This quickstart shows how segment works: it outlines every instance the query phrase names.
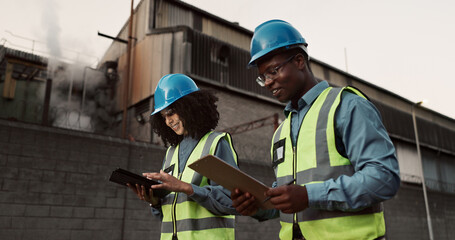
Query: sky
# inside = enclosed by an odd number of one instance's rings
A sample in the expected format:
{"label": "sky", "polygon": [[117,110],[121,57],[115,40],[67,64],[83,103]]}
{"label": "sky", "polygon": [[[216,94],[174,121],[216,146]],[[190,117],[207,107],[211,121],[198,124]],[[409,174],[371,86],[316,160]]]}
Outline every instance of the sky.
{"label": "sky", "polygon": [[[308,48],[310,56],[414,102],[428,100],[423,106],[451,118],[455,119],[455,78],[452,72],[455,61],[455,1],[447,0],[383,0],[379,1],[363,0],[284,0],[280,1],[262,0],[249,1],[241,0],[220,1],[216,0],[185,0],[183,1],[232,22],[237,22],[243,27],[252,31],[258,24],[271,19],[281,19],[287,21],[299,30],[308,43]],[[64,59],[95,65],[113,41],[97,35],[98,31],[107,35],[116,36],[129,17],[131,0],[80,0],[76,1],[62,0],[0,0],[0,43],[13,48],[32,50],[37,54],[58,56]],[[140,0],[134,0],[134,5],[138,4]]]}

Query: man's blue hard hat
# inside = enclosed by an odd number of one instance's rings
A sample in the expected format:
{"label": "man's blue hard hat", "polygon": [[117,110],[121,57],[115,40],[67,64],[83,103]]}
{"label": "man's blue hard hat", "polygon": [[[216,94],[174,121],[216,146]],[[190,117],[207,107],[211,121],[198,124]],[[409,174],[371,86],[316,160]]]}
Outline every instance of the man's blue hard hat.
{"label": "man's blue hard hat", "polygon": [[306,53],[306,46],[308,45],[305,40],[299,32],[290,24],[282,20],[269,20],[256,27],[254,34],[251,41],[250,49],[251,59],[248,64],[248,67],[256,66],[256,61],[262,57],[275,50],[284,47],[289,47],[295,45],[303,45],[302,48]]}
{"label": "man's blue hard hat", "polygon": [[199,89],[193,80],[189,77],[183,74],[169,74],[162,77],[159,82],[155,90],[154,99],[154,111],[150,114],[152,115],[156,114],[170,105],[182,97],[191,93],[199,90]]}

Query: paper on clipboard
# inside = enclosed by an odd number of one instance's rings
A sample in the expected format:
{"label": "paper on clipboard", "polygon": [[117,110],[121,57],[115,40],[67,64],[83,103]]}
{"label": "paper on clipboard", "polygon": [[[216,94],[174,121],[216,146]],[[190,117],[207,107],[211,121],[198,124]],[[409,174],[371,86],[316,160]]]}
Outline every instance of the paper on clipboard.
{"label": "paper on clipboard", "polygon": [[262,202],[267,198],[263,194],[269,189],[266,185],[238,169],[233,167],[215,156],[211,155],[207,155],[187,166],[190,168],[220,185],[231,191],[236,188],[240,189],[243,192],[248,192],[252,194],[255,198],[259,205],[263,208],[268,209],[273,208],[273,204],[270,203],[270,201]]}

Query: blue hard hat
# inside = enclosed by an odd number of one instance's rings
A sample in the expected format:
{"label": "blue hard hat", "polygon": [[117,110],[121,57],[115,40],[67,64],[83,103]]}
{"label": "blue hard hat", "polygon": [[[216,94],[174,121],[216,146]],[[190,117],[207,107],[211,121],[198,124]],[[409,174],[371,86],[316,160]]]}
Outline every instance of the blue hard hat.
{"label": "blue hard hat", "polygon": [[256,27],[254,34],[251,41],[250,49],[251,59],[249,63],[248,62],[248,67],[256,66],[256,60],[277,49],[284,47],[288,47],[294,45],[303,45],[303,50],[306,51],[306,46],[308,45],[305,40],[299,32],[290,24],[282,20],[269,20]]}
{"label": "blue hard hat", "polygon": [[150,114],[152,115],[156,114],[170,105],[182,97],[191,93],[199,90],[199,89],[193,80],[189,77],[183,74],[169,74],[162,77],[159,82],[155,90],[154,99],[154,111]]}

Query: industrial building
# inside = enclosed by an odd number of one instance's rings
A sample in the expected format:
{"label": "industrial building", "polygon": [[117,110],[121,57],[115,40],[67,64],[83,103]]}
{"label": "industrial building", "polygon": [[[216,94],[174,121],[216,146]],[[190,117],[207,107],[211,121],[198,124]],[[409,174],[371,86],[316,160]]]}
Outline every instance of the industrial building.
{"label": "industrial building", "polygon": [[[0,162],[1,169],[0,224],[0,239],[26,239],[39,236],[44,239],[59,239],[55,233],[63,234],[64,239],[127,239],[136,238],[157,239],[159,235],[159,221],[151,216],[147,207],[128,191],[107,181],[110,172],[118,166],[138,172],[160,169],[165,149],[147,122],[153,109],[153,94],[159,79],[168,73],[183,73],[189,75],[202,88],[212,90],[219,98],[220,123],[217,130],[231,132],[239,158],[239,165],[241,169],[270,185],[274,180],[269,153],[271,138],[277,124],[285,118],[282,112],[284,105],[273,98],[270,93],[256,84],[257,69],[246,69],[249,58],[249,44],[253,33],[247,29],[183,2],[167,0],[142,0],[135,8],[131,26],[128,19],[113,41],[96,69],[82,66],[73,67],[63,63],[49,67],[47,59],[36,55],[0,46]],[[384,204],[387,239],[428,239],[430,228],[435,239],[450,239],[455,233],[451,227],[455,221],[455,120],[423,107],[400,96],[313,58],[309,61],[316,79],[328,81],[331,86],[351,85],[365,93],[380,111],[385,126],[397,150],[402,182],[398,194]],[[280,225],[277,219],[260,223],[250,217],[238,216],[236,222],[236,239],[277,239]],[[422,188],[421,165],[425,177],[426,193]],[[51,230],[54,223],[58,226]]]}

